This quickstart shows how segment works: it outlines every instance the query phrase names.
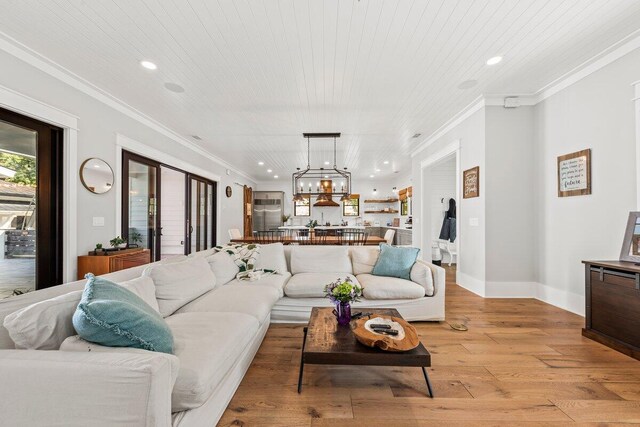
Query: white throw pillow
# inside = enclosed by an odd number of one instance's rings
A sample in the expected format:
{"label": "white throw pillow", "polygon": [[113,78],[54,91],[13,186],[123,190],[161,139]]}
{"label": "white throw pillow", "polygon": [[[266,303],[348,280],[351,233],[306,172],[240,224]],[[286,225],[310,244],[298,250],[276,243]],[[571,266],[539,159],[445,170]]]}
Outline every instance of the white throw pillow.
{"label": "white throw pillow", "polygon": [[210,268],[215,276],[217,285],[223,285],[235,279],[240,269],[235,263],[232,256],[225,252],[219,252],[206,258],[205,258],[209,264]]}
{"label": "white throw pillow", "polygon": [[430,268],[425,264],[421,262],[416,262],[412,268],[410,274],[411,281],[412,281],[424,287],[426,296],[433,296],[435,291],[432,272]]}
{"label": "white throw pillow", "polygon": [[291,273],[295,275],[301,273],[323,273],[327,272],[344,273],[353,274],[351,261],[349,255],[347,246],[294,246],[291,251]]}
{"label": "white throw pillow", "polygon": [[148,276],[152,278],[156,288],[156,298],[158,302],[159,310],[160,314],[164,317],[169,316],[181,307],[203,294],[215,288],[216,282],[216,278],[208,263],[204,258],[196,257],[183,262],[164,265],[160,264],[147,267],[142,276]]}
{"label": "white throw pillow", "polygon": [[17,349],[57,350],[66,338],[76,334],[72,321],[72,317],[81,298],[83,290],[75,291],[46,300],[38,302],[12,313],[5,317],[3,324],[7,330]]}
{"label": "white throw pillow", "polygon": [[189,258],[202,257],[206,258],[218,252],[218,249],[214,248],[210,248],[210,249],[203,250],[196,252],[194,252],[188,255]]}
{"label": "white throw pillow", "polygon": [[284,245],[281,243],[272,243],[274,244],[259,245],[258,250],[259,254],[257,257],[255,265],[255,269],[263,269],[276,270],[280,273],[288,272],[287,264],[284,249]]}
{"label": "white throw pillow", "polygon": [[159,312],[159,308],[156,296],[156,290],[155,285],[151,277],[146,276],[143,276],[117,284],[129,290],[138,296],[156,311]]}
{"label": "white throw pillow", "polygon": [[159,263],[164,264],[169,264],[183,262],[187,260],[189,258],[185,255],[174,255],[176,256],[171,256],[167,258],[162,259]]}
{"label": "white throw pillow", "polygon": [[380,254],[380,251],[378,247],[359,246],[352,246],[350,249],[354,275],[365,274],[371,274]]}

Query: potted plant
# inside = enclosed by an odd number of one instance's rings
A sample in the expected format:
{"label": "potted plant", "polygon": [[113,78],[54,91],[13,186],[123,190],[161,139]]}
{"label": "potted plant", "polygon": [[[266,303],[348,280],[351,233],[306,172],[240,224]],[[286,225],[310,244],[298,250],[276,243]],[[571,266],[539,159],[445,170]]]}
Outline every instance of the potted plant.
{"label": "potted plant", "polygon": [[314,229],[312,228],[314,228],[319,225],[317,220],[310,220],[306,225],[306,227]]}
{"label": "potted plant", "polygon": [[283,225],[287,223],[291,217],[291,215],[289,214],[283,214],[281,220],[282,218]]}
{"label": "potted plant", "polygon": [[129,234],[129,247],[136,247],[140,246],[138,244],[142,242],[142,236],[136,229],[132,229]]}
{"label": "potted plant", "polygon": [[96,255],[98,255],[102,254],[103,250],[103,245],[101,243],[97,243],[95,246],[95,250],[94,251]]}
{"label": "potted plant", "polygon": [[358,285],[352,282],[350,278],[340,279],[328,284],[324,287],[325,296],[331,300],[336,306],[334,313],[336,316],[339,325],[348,325],[351,319],[351,309],[350,304],[353,302],[357,302],[362,296],[362,288]]}
{"label": "potted plant", "polygon": [[124,239],[119,236],[116,236],[116,237],[110,240],[110,245],[114,248],[118,248],[120,249],[125,248],[127,247],[127,243]]}

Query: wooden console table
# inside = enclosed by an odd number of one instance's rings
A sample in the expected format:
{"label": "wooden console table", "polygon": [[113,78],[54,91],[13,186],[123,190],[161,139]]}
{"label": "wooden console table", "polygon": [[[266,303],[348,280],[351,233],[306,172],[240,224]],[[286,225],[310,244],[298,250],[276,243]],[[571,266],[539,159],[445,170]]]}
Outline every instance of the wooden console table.
{"label": "wooden console table", "polygon": [[92,273],[97,276],[146,264],[150,263],[150,252],[148,249],[136,248],[134,249],[126,249],[102,255],[90,256],[91,255],[78,256],[77,265],[78,263],[78,271],[77,276],[78,280],[83,279],[87,273]]}
{"label": "wooden console table", "polygon": [[640,267],[632,262],[614,261],[583,261],[586,268],[586,324],[582,332],[583,336],[590,338],[636,359],[640,360]]}

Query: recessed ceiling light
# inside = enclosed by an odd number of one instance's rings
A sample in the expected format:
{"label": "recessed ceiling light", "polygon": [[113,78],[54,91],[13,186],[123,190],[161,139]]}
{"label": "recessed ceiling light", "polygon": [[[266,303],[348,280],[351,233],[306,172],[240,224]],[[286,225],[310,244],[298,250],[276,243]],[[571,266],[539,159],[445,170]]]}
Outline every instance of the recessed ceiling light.
{"label": "recessed ceiling light", "polygon": [[264,163],[263,161],[259,161],[258,164],[259,165],[261,166],[265,164]]}
{"label": "recessed ceiling light", "polygon": [[325,165],[329,165],[331,163],[329,161],[325,161],[324,163]]}
{"label": "recessed ceiling light", "polygon": [[144,60],[139,63],[145,68],[151,70],[155,70],[157,69],[157,65],[150,61]]}
{"label": "recessed ceiling light", "polygon": [[373,178],[374,178],[374,175],[371,175],[368,177]]}
{"label": "recessed ceiling light", "polygon": [[477,80],[467,80],[465,81],[464,81],[457,86],[458,89],[462,90],[466,90],[476,86],[478,82]]}
{"label": "recessed ceiling light", "polygon": [[327,179],[328,177],[328,175],[324,175],[324,178]]}
{"label": "recessed ceiling light", "polygon": [[168,90],[175,93],[181,93],[185,92],[185,91],[184,87],[180,86],[181,85],[174,83],[168,82],[164,84],[164,87]]}
{"label": "recessed ceiling light", "polygon": [[272,172],[272,169],[267,169],[267,172],[270,173]]}
{"label": "recessed ceiling light", "polygon": [[413,138],[417,138],[421,136],[421,133],[416,133],[411,137]]}
{"label": "recessed ceiling light", "polygon": [[382,171],[379,169],[374,170],[377,172],[378,172]]}
{"label": "recessed ceiling light", "polygon": [[496,56],[487,60],[486,63],[488,65],[495,65],[502,61],[503,58],[500,56]]}
{"label": "recessed ceiling light", "polygon": [[384,161],[383,164],[387,165],[388,163],[389,165],[389,161]]}
{"label": "recessed ceiling light", "polygon": [[274,179],[277,179],[278,177],[278,175],[274,175]]}

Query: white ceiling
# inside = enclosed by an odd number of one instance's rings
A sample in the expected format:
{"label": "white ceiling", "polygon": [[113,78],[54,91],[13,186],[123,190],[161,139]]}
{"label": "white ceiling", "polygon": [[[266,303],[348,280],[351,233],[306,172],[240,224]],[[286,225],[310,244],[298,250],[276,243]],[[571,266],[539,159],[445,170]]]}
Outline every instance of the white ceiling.
{"label": "white ceiling", "polygon": [[[634,0],[414,0],[217,0],[98,0],[0,0],[0,30],[186,137],[199,134],[203,141],[192,141],[261,181],[277,175],[286,180],[296,167],[306,165],[306,147],[301,132],[341,132],[338,165],[351,168],[356,176],[383,178],[410,168],[410,152],[426,137],[482,93],[533,93],[640,28],[640,1]],[[330,144],[325,144],[312,158],[312,167],[330,159]],[[143,69],[138,63],[145,58],[158,64],[156,72]],[[465,91],[457,88],[461,81],[476,79],[479,85]],[[166,82],[182,85],[184,93],[172,93],[163,87]],[[499,65],[489,67],[484,62],[497,54],[505,57]],[[420,132],[422,138],[410,138]]]}

